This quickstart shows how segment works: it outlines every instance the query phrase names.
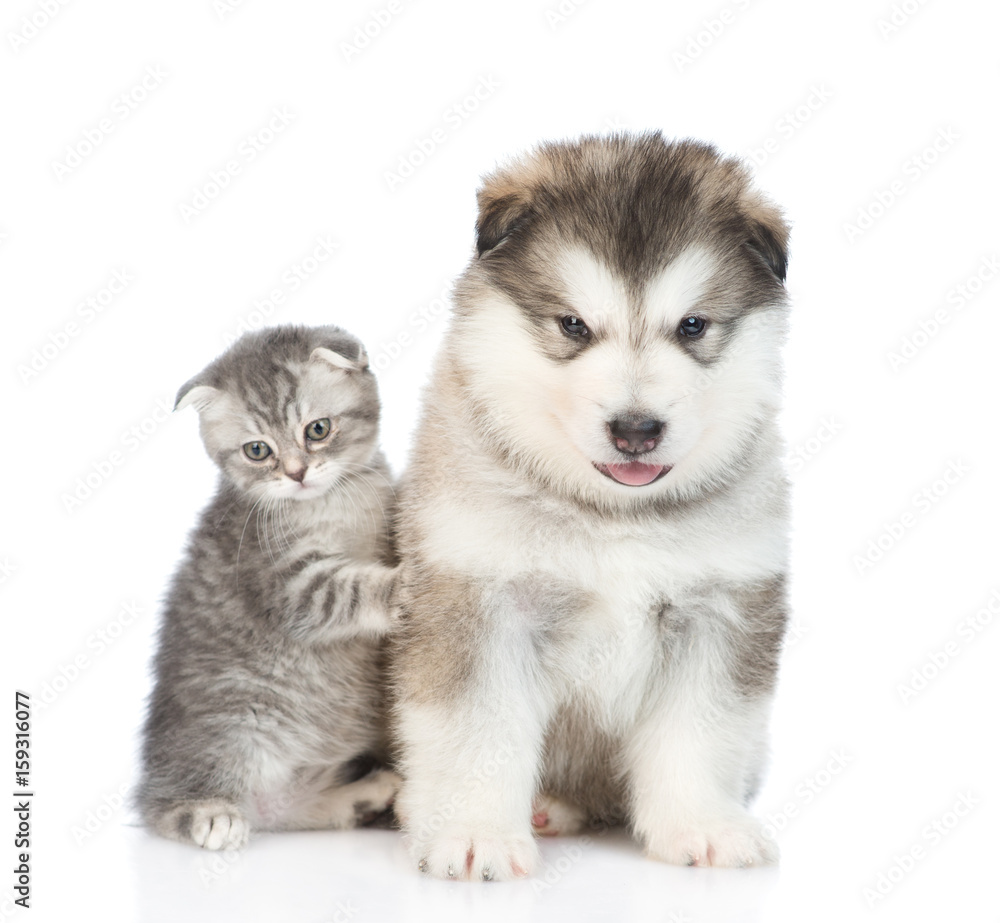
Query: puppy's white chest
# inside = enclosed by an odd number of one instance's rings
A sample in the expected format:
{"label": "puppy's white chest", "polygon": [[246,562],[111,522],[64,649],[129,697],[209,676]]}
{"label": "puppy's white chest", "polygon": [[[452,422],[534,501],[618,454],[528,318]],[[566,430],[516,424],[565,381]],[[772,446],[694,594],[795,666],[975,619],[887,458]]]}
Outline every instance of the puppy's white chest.
{"label": "puppy's white chest", "polygon": [[783,538],[761,523],[754,532],[734,528],[709,515],[677,521],[646,522],[641,526],[612,521],[603,521],[583,509],[572,514],[550,514],[499,500],[470,508],[457,496],[454,503],[443,503],[423,511],[424,552],[436,562],[477,579],[506,581],[526,574],[573,583],[581,589],[618,601],[674,594],[700,580],[752,581],[780,570],[785,552]]}
{"label": "puppy's white chest", "polygon": [[594,600],[591,608],[579,614],[577,624],[567,633],[572,640],[559,652],[563,659],[558,665],[558,674],[561,681],[559,692],[562,701],[575,707],[583,706],[596,722],[609,730],[616,730],[630,723],[638,711],[662,659],[655,632],[655,615],[647,600],[637,599],[627,601],[599,598]]}
{"label": "puppy's white chest", "polygon": [[648,589],[620,581],[608,582],[575,580],[570,576],[526,574],[494,585],[484,597],[486,616],[492,626],[487,637],[498,647],[494,661],[533,665],[527,671],[541,680],[541,693],[551,698],[551,705],[569,704],[582,705],[601,724],[612,729],[632,719],[644,697],[650,677],[662,655],[656,644],[656,604]]}

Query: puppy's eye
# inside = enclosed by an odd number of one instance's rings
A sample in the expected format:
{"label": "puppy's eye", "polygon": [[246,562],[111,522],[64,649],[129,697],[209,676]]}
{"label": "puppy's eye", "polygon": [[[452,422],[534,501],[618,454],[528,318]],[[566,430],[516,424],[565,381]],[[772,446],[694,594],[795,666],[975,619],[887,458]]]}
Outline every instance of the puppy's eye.
{"label": "puppy's eye", "polygon": [[271,455],[271,449],[265,442],[255,441],[244,444],[243,449],[245,456],[254,461],[262,461]]}
{"label": "puppy's eye", "polygon": [[319,441],[324,439],[331,433],[331,422],[329,418],[323,418],[312,422],[306,427],[305,434],[307,439],[314,441]]}
{"label": "puppy's eye", "polygon": [[690,316],[683,319],[679,324],[678,331],[682,336],[690,338],[697,338],[703,334],[707,325],[707,321],[703,318],[695,316]]}
{"label": "puppy's eye", "polygon": [[568,336],[575,337],[589,337],[590,333],[589,329],[580,317],[572,316],[565,316],[561,318],[561,326],[563,330]]}

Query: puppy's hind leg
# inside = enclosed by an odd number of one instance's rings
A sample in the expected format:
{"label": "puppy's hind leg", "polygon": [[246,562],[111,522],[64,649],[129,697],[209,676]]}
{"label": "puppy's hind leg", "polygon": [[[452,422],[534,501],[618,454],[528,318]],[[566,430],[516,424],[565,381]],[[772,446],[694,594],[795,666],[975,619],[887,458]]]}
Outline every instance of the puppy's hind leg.
{"label": "puppy's hind leg", "polygon": [[587,827],[587,814],[582,808],[544,792],[535,797],[532,808],[532,830],[538,836],[572,836],[582,833]]}

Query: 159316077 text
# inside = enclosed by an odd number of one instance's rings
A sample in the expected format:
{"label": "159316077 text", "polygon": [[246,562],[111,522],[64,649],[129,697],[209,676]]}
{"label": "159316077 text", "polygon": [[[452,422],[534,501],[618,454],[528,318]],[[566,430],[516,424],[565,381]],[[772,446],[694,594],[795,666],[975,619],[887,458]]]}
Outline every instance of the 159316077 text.
{"label": "159316077 text", "polygon": [[30,778],[31,760],[30,753],[31,731],[30,696],[18,690],[15,694],[15,770],[14,781],[17,789],[14,793],[15,834],[14,845],[16,851],[14,874],[14,891],[20,896],[15,899],[15,903],[27,909],[30,905],[31,891],[31,812],[33,793],[30,789]]}

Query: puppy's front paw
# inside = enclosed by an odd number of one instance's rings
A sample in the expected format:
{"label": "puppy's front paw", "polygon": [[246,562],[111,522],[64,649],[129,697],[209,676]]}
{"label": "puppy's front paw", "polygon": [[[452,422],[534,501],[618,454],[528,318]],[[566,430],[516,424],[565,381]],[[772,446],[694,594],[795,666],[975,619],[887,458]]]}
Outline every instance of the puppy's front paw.
{"label": "puppy's front paw", "polygon": [[707,867],[729,867],[738,868],[769,865],[778,862],[778,851],[776,843],[763,835],[760,824],[752,817],[681,825],[649,837],[646,850],[650,857],[676,865]]}
{"label": "puppy's front paw", "polygon": [[531,836],[506,833],[463,834],[455,831],[446,831],[429,841],[412,845],[411,850],[418,860],[418,868],[425,873],[444,879],[475,881],[508,881],[526,877],[535,869],[539,852]]}

